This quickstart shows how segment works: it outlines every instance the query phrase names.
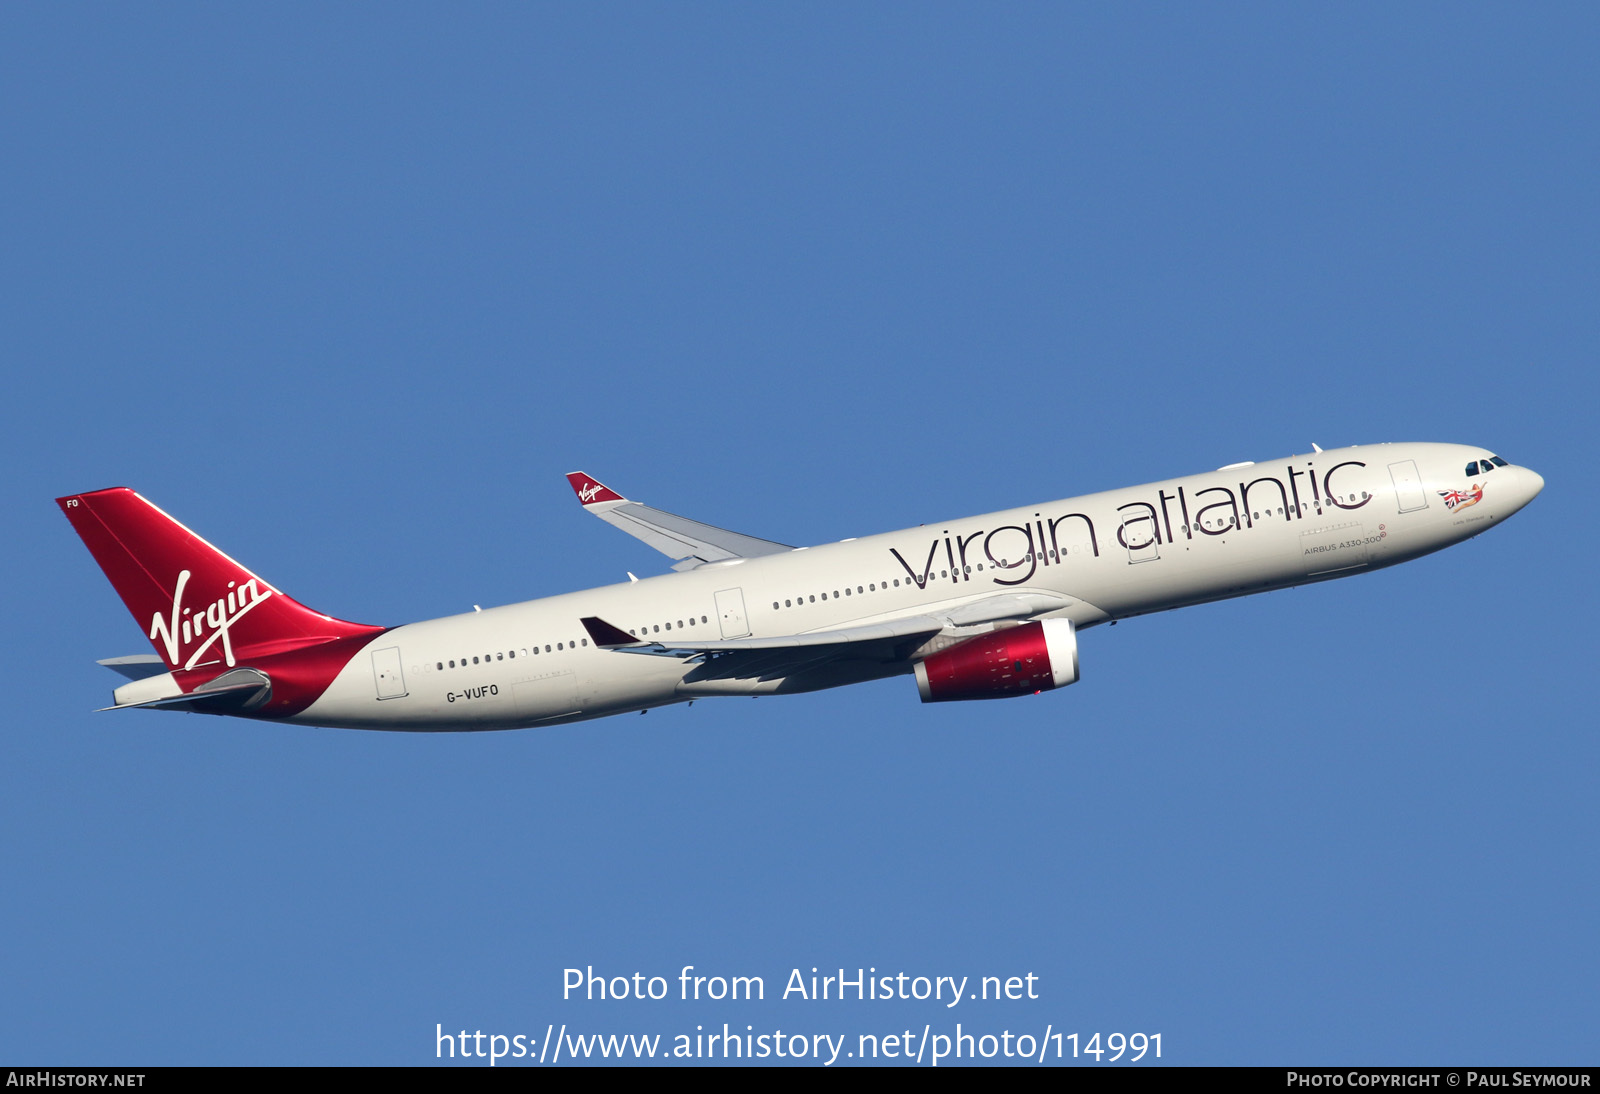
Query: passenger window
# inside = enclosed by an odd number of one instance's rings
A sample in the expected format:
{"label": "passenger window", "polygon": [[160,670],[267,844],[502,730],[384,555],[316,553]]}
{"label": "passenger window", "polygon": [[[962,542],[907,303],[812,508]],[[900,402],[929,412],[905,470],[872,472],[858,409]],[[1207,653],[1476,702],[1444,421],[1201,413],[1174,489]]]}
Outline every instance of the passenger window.
{"label": "passenger window", "polygon": [[582,639],[581,642],[582,646],[587,647],[588,645],[587,639]]}
{"label": "passenger window", "polygon": [[479,659],[477,656],[473,656],[472,663],[476,665],[479,663]]}
{"label": "passenger window", "polygon": [[856,588],[856,594],[863,594],[863,587],[858,585]]}
{"label": "passenger window", "polygon": [[558,642],[556,645],[556,649],[559,651],[563,650],[564,647],[562,643]]}
{"label": "passenger window", "polygon": [[551,652],[551,646],[547,643],[544,647],[544,651],[547,653]]}
{"label": "passenger window", "polygon": [[497,653],[496,660],[500,661],[504,661],[504,653]]}
{"label": "passenger window", "polygon": [[703,624],[707,622],[707,617],[703,615],[701,621]]}
{"label": "passenger window", "polygon": [[841,596],[840,595],[839,593],[836,589],[833,594],[834,598],[837,599]]}

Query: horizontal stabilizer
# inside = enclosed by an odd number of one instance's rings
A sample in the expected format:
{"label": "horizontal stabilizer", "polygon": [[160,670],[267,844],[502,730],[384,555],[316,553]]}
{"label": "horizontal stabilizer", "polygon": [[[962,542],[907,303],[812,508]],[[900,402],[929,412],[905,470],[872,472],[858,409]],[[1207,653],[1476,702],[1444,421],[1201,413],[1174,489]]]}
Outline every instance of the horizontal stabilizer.
{"label": "horizontal stabilizer", "polygon": [[109,668],[130,680],[140,680],[165,673],[167,669],[160,656],[153,654],[137,654],[99,660],[97,664]]}
{"label": "horizontal stabilizer", "polygon": [[256,710],[271,698],[271,681],[265,674],[253,669],[234,669],[190,692],[164,696],[142,701],[120,703],[100,710],[125,709],[184,709],[197,712],[238,714]]}
{"label": "horizontal stabilizer", "polygon": [[573,472],[566,476],[585,510],[677,561],[673,568],[679,570],[693,569],[705,563],[788,552],[795,549],[788,545],[745,535],[692,520],[629,500],[582,472]]}
{"label": "horizontal stabilizer", "polygon": [[213,705],[225,705],[231,708],[247,706],[249,698],[262,689],[262,685],[255,683],[241,683],[137,703],[116,705],[98,710],[185,708],[202,710],[208,701]]}

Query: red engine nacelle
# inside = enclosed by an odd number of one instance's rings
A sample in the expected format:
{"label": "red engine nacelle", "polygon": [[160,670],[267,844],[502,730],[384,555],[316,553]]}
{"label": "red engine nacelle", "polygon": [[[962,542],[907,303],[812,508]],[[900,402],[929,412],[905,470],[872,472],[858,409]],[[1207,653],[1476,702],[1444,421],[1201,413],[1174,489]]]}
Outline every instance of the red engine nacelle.
{"label": "red engine nacelle", "polygon": [[1075,629],[1071,619],[1047,619],[980,635],[928,657],[914,666],[921,699],[925,702],[1011,697],[1066,686],[1078,680],[1079,670]]}

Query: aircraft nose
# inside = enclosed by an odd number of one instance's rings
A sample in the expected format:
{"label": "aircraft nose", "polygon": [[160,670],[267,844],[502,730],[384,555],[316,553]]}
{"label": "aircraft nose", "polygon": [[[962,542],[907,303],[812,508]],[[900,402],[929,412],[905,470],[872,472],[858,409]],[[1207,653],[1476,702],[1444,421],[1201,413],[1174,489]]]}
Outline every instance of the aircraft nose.
{"label": "aircraft nose", "polygon": [[1530,469],[1519,465],[1513,465],[1518,474],[1515,481],[1514,499],[1507,499],[1515,502],[1508,512],[1515,512],[1526,506],[1542,491],[1544,484],[1542,476]]}
{"label": "aircraft nose", "polygon": [[1530,501],[1540,493],[1545,485],[1543,477],[1529,468],[1522,468],[1527,481],[1528,497]]}

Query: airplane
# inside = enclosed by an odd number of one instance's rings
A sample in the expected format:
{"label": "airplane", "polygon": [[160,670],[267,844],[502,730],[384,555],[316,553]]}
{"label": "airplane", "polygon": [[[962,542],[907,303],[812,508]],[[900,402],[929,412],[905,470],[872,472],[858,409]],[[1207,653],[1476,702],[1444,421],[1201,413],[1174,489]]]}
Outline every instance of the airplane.
{"label": "airplane", "polygon": [[827,544],[793,546],[724,530],[630,500],[581,471],[566,476],[584,509],[669,557],[674,573],[396,627],[344,622],[300,604],[126,487],[65,496],[58,504],[156,650],[99,662],[126,677],[107,709],[167,709],[332,727],[411,731],[464,731],[550,726],[714,697],[800,693],[898,675],[913,675],[922,702],[1006,698],[1059,689],[1079,680],[1079,631],[1129,617],[1358,574],[1404,562],[1476,536],[1525,507],[1544,487],[1540,475],[1475,446],[1421,443],[1364,445],[1228,466],[1211,472]]}

